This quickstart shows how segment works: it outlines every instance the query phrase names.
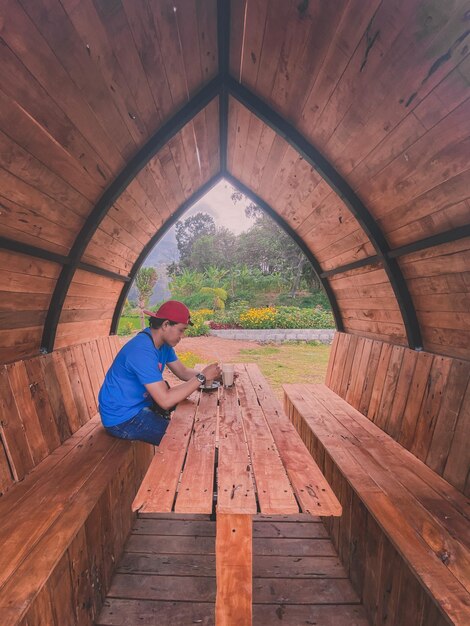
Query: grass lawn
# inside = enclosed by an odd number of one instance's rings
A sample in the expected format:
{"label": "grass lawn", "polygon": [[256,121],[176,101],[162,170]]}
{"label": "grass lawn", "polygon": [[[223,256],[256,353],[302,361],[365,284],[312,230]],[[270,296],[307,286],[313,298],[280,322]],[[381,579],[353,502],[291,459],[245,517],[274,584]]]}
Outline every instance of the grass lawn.
{"label": "grass lawn", "polygon": [[[282,383],[320,383],[324,382],[330,350],[330,346],[311,342],[287,342],[282,344],[260,346],[253,349],[242,349],[232,361],[250,363],[257,363],[267,380],[278,397],[282,399]],[[202,362],[199,356],[191,352],[178,353],[180,360],[188,366],[193,367],[195,363]]]}
{"label": "grass lawn", "polygon": [[240,351],[240,362],[256,362],[278,397],[282,398],[282,384],[289,383],[324,383],[330,350],[328,345],[301,342],[297,343],[289,342],[277,345],[260,346],[259,348]]}

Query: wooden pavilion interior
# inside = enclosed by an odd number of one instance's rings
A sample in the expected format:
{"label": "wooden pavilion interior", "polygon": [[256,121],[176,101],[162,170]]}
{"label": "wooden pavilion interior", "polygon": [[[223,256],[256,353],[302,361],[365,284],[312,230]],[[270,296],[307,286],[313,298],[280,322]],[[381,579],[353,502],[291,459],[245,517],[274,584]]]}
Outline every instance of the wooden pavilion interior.
{"label": "wooden pavilion interior", "polygon": [[[385,626],[470,625],[470,3],[458,0],[0,0],[0,623],[4,626],[63,626],[214,623],[213,601],[201,581],[210,579],[210,519],[135,519],[130,506],[154,453],[151,445],[112,439],[99,426],[96,394],[120,343],[115,330],[132,281],[150,250],[177,219],[220,180],[225,179],[266,210],[304,248],[331,303],[337,328],[324,385],[286,385],[284,408],[343,506],[339,518],[257,520],[259,554],[254,553],[254,575],[264,590],[254,595],[254,625]],[[121,576],[142,575],[150,558],[143,548],[126,548],[130,532],[135,546],[154,533],[154,587],[165,588],[165,574],[175,595],[139,597],[140,578],[126,585]],[[201,552],[167,556],[168,546],[181,544],[185,532],[202,541]]]}

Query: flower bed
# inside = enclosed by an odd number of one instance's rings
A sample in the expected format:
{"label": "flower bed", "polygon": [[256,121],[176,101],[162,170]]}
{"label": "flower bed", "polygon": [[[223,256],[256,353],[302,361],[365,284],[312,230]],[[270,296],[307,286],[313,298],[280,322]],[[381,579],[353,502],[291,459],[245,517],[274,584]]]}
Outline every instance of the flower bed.
{"label": "flower bed", "polygon": [[209,323],[210,328],[214,330],[225,329],[234,329],[238,328],[247,329],[311,329],[334,328],[334,320],[331,312],[324,309],[320,306],[310,309],[279,306],[281,307],[273,307],[251,308],[235,312],[228,311],[214,315],[214,317]]}

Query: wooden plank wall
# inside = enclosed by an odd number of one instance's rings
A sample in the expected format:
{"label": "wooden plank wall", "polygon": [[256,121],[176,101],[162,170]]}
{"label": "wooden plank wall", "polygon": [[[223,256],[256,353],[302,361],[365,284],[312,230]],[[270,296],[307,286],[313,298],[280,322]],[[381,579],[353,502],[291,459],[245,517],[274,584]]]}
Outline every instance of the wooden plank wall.
{"label": "wooden plank wall", "polygon": [[60,272],[60,267],[54,263],[7,251],[0,250],[0,346],[1,362],[9,362],[39,352],[43,326],[55,284]]}
{"label": "wooden plank wall", "polygon": [[[465,359],[470,359],[470,237],[405,256],[400,261],[404,275],[407,279],[421,328],[425,347],[430,351]],[[466,214],[470,220],[470,204]]]}
{"label": "wooden plank wall", "polygon": [[[447,4],[409,0],[357,0],[332,3],[273,0],[244,3],[232,1],[231,74],[256,93],[307,137],[344,177],[366,205],[384,233],[392,249],[470,223],[470,163],[468,156],[470,101],[470,54],[467,25],[468,2],[461,0]],[[280,213],[305,241],[326,271],[372,254],[371,244],[337,196],[282,139],[240,106],[231,103],[228,168]],[[461,242],[408,256],[400,261],[417,309],[426,349],[458,357],[468,356],[469,320],[464,308],[469,303],[468,244]],[[406,344],[401,316],[381,265],[334,276],[330,279],[344,317],[345,329],[374,338]]]}
{"label": "wooden plank wall", "polygon": [[[374,248],[360,225],[340,198],[334,194],[313,168],[284,140],[232,98],[229,103],[228,166],[231,173],[262,197],[295,230],[315,256],[324,271],[374,255]],[[397,343],[406,344],[406,337],[400,311],[388,278],[380,263],[331,277],[331,286],[337,297],[343,318],[345,329],[366,334],[377,339],[391,339]]]}
{"label": "wooden plank wall", "polygon": [[112,336],[61,349],[48,354],[0,366],[0,410],[2,417],[0,425],[0,494],[17,482],[63,443],[97,413],[97,396],[105,374],[121,345],[120,337]]}
{"label": "wooden plank wall", "polygon": [[336,333],[330,356],[326,380],[328,386],[436,472],[465,494],[470,496],[470,454],[468,446],[468,433],[470,426],[470,361],[424,352],[413,351],[407,348],[351,334]]}
{"label": "wooden plank wall", "polygon": [[[139,148],[217,72],[216,1],[189,0],[183,3],[166,2],[73,2],[7,0],[2,9],[0,64],[0,235],[66,256],[97,200]],[[178,134],[134,180],[112,208],[88,246],[85,261],[126,275],[144,246],[182,201],[219,169],[217,104],[215,100]],[[6,320],[0,331],[0,363],[38,353],[41,330],[53,285],[33,279],[40,270],[31,270],[31,280],[18,264],[24,291],[36,294],[41,284],[42,300],[36,299],[37,319],[30,321],[32,306],[22,305],[8,283],[15,280],[14,276],[2,281],[2,292],[9,292],[1,306],[21,309],[14,322]],[[71,309],[69,300],[59,332],[58,345],[64,345],[75,333],[77,320],[88,323],[89,333],[80,341],[108,333],[109,326],[100,315],[92,319],[85,303]],[[59,267],[33,260],[33,265],[46,267],[48,280],[57,278]],[[96,294],[102,289],[101,278],[96,279]],[[0,252],[1,264],[10,255]],[[83,280],[78,275],[73,288]]]}

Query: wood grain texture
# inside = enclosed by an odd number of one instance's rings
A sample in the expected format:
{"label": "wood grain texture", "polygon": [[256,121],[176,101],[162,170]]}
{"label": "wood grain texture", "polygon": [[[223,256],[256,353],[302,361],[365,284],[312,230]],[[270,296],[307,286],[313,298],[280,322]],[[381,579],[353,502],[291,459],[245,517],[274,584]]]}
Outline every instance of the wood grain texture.
{"label": "wood grain texture", "polygon": [[217,626],[227,626],[231,625],[244,626],[252,626],[252,599],[253,595],[252,586],[252,520],[250,515],[218,513],[216,523],[216,565],[217,589],[215,613]]}
{"label": "wood grain texture", "polygon": [[[340,528],[341,533],[348,532],[352,552],[349,562],[351,580],[362,597],[369,616],[374,624],[383,623],[383,602],[391,611],[401,613],[405,595],[410,603],[412,596],[418,607],[417,624],[421,618],[425,599],[422,586],[426,587],[440,607],[438,624],[447,616],[448,620],[465,621],[468,610],[468,598],[461,589],[468,587],[468,548],[464,521],[468,504],[455,488],[453,513],[440,514],[439,509],[448,506],[447,494],[453,490],[444,480],[383,433],[379,428],[325,387],[293,385],[285,387],[293,409],[294,424],[304,420],[309,426],[311,436],[321,441],[353,492],[353,515],[349,532]],[[400,557],[405,568],[402,575],[410,581],[405,588],[394,578]],[[452,598],[443,596],[437,579],[441,576],[447,580],[446,586]],[[456,556],[453,562],[440,558],[444,545]],[[393,572],[381,555],[385,548],[389,558],[395,558]],[[384,541],[384,537],[390,540],[398,552],[398,562]],[[462,520],[462,527],[458,530],[447,523],[450,518]],[[355,516],[362,516],[361,521],[355,521]],[[442,489],[442,495],[435,496]]]}
{"label": "wood grain texture", "polygon": [[[462,491],[465,487],[469,464],[462,447],[462,434],[465,441],[467,409],[463,404],[468,382],[468,362],[423,352],[414,352],[405,348],[360,337],[352,338],[346,334],[337,333],[335,340],[336,349],[331,352],[329,367],[329,387],[439,474],[443,476],[446,463],[451,467],[447,480]],[[455,459],[451,449],[454,440]]]}

